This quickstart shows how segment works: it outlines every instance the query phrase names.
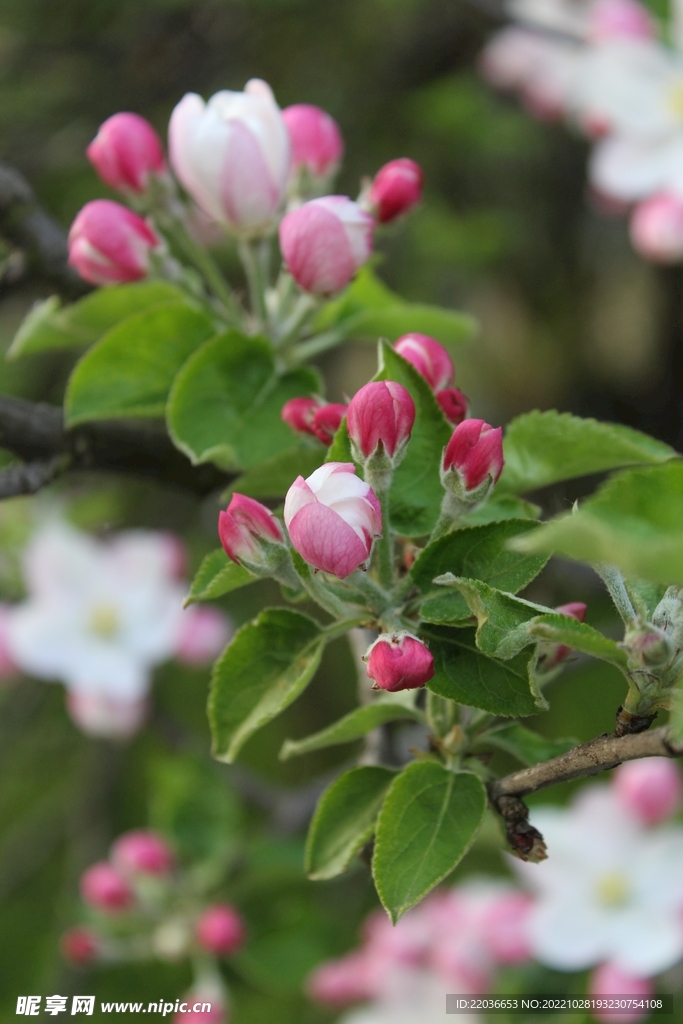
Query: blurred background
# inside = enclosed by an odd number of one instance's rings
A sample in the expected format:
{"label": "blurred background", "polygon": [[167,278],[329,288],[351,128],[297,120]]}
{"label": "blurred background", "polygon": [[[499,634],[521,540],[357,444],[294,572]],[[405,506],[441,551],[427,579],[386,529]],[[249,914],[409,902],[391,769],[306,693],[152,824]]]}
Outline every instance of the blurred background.
{"label": "blurred background", "polygon": [[[338,190],[355,197],[361,178],[396,156],[410,156],[424,167],[425,201],[413,217],[382,235],[380,276],[406,297],[465,310],[479,318],[481,334],[458,358],[456,383],[471,397],[474,413],[497,425],[528,409],[553,407],[631,424],[676,445],[681,440],[678,395],[682,392],[680,271],[649,266],[629,248],[625,221],[597,209],[585,189],[586,143],[560,126],[541,123],[490,90],[477,76],[477,55],[500,21],[487,3],[437,0],[0,0],[0,157],[24,173],[44,207],[66,229],[83,203],[106,193],[83,153],[103,119],[120,109],[142,113],[164,135],[171,109],[184,93],[240,89],[251,76],[268,80],[281,106],[308,101],[329,110],[341,127],[347,148]],[[224,894],[239,905],[248,923],[249,943],[230,969],[236,1024],[313,1024],[335,1019],[301,995],[302,980],[316,963],[352,948],[361,919],[376,905],[369,875],[361,865],[341,882],[309,884],[302,871],[303,836],[316,796],[350,756],[348,746],[280,764],[276,755],[283,738],[303,736],[335,719],[355,703],[355,671],[350,654],[342,642],[330,649],[312,687],[289,711],[250,742],[237,768],[211,763],[205,712],[208,672],[168,665],[155,674],[155,713],[149,728],[126,747],[89,739],[79,734],[64,713],[62,688],[24,682],[0,694],[0,1020],[14,1019],[17,993],[87,991],[104,998],[145,1000],[180,994],[190,981],[179,965],[97,968],[84,979],[61,961],[57,937],[78,915],[77,878],[121,830],[149,824],[166,831],[191,852],[230,841],[236,851]],[[147,483],[83,478],[58,487],[73,523],[94,531],[143,526],[180,532],[189,546],[193,568],[215,544],[216,506]],[[552,710],[534,724],[546,734],[587,738],[610,727],[622,694],[616,672],[578,660],[554,687]],[[51,354],[0,365],[0,391],[59,404],[72,357]],[[529,596],[550,605],[583,599],[589,603],[588,621],[608,631],[615,628],[593,574],[574,565],[552,564]],[[6,600],[22,596],[17,557],[31,521],[33,498],[0,504],[0,596]],[[374,349],[350,343],[322,363],[331,399],[356,390],[374,371]],[[4,289],[0,297],[0,344],[5,350],[32,301],[49,293],[39,282]],[[458,870],[504,872],[493,826]],[[221,604],[239,624],[270,600],[266,586],[258,585]],[[548,499],[553,510],[566,507],[575,494],[557,490]],[[566,798],[560,789],[543,800]]]}

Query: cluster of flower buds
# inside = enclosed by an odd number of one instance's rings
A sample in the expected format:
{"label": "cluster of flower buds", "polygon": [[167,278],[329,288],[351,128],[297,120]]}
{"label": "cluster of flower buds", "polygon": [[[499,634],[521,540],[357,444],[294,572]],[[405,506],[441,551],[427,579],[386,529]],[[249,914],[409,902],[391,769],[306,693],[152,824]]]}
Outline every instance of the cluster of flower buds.
{"label": "cluster of flower buds", "polygon": [[325,445],[330,445],[347,411],[347,405],[340,403],[327,403],[319,399],[311,397],[302,397],[292,399],[285,404],[281,411],[281,419],[298,433],[314,436]]}
{"label": "cluster of flower buds", "polygon": [[415,368],[427,381],[434,392],[436,399],[449,422],[454,426],[458,425],[466,418],[469,404],[466,396],[458,389],[453,387],[454,369],[452,361],[447,351],[437,340],[421,333],[406,334],[398,339],[394,346],[395,350]]}

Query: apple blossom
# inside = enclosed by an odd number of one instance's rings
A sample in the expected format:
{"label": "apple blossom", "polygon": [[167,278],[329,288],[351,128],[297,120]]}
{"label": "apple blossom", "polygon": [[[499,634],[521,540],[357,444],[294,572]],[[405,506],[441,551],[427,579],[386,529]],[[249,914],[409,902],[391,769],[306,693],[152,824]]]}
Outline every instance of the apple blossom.
{"label": "apple blossom", "polygon": [[451,384],[454,374],[454,369],[452,361],[446,349],[435,339],[420,333],[405,334],[397,340],[394,345],[395,350],[415,368],[428,382],[433,391],[437,391],[446,388]]}
{"label": "apple blossom", "polygon": [[307,982],[306,989],[309,996],[314,1001],[330,1007],[341,1007],[372,998],[376,994],[368,957],[362,952],[356,952],[334,961],[321,964],[310,976]]}
{"label": "apple blossom", "polygon": [[157,134],[149,122],[135,113],[120,112],[108,118],[100,127],[97,135],[87,148],[87,156],[103,181],[112,188],[140,195],[146,191],[151,175],[162,175],[166,169],[163,147]]}
{"label": "apple blossom", "polygon": [[648,826],[659,824],[674,814],[680,807],[683,800],[683,782],[679,768],[672,760],[662,757],[651,757],[624,763],[616,770],[613,779],[616,796],[626,810],[634,814],[641,823]]}
{"label": "apple blossom", "polygon": [[368,203],[380,224],[387,223],[406,213],[420,201],[424,176],[421,167],[414,161],[408,158],[399,158],[389,162],[378,171],[370,187],[368,195]]}
{"label": "apple blossom", "polygon": [[68,236],[69,256],[68,261],[87,282],[97,285],[103,285],[137,281],[149,274],[151,251],[159,247],[161,243],[155,231],[143,218],[120,204],[110,200],[100,199],[86,204],[74,220]]}
{"label": "apple blossom", "polygon": [[212,662],[225,647],[232,633],[231,625],[225,614],[218,609],[209,605],[193,605],[185,610],[180,621],[175,654],[177,659],[187,665],[200,666]]}
{"label": "apple blossom", "polygon": [[[654,994],[654,987],[650,979],[631,975],[619,969],[612,964],[606,963],[597,968],[590,979],[588,995],[599,998],[619,996],[626,997],[630,996],[640,1000],[648,998]],[[607,1024],[628,1024],[649,1016],[649,1010],[645,1008],[640,1010],[634,1009],[620,1011],[594,1009],[591,1014],[598,1020]]]}
{"label": "apple blossom", "polygon": [[80,890],[83,901],[88,905],[100,911],[111,913],[130,909],[135,903],[134,893],[127,879],[110,863],[103,861],[92,865],[83,874],[80,881]]}
{"label": "apple blossom", "polygon": [[347,410],[347,427],[355,459],[368,465],[378,461],[396,466],[403,458],[415,420],[415,407],[412,397],[405,387],[393,381],[374,381],[363,386],[353,397]]}
{"label": "apple blossom", "polygon": [[330,573],[343,579],[352,573],[370,557],[374,538],[380,534],[382,526],[380,504],[369,485],[356,476],[353,463],[330,462],[322,466],[306,479],[299,476],[290,488],[285,499],[284,516],[292,545],[307,562],[322,571]]}
{"label": "apple blossom", "polygon": [[60,949],[64,958],[78,965],[85,965],[92,962],[97,957],[98,949],[97,939],[93,932],[86,928],[80,927],[74,927],[63,933],[60,940]]}
{"label": "apple blossom", "polygon": [[136,875],[168,876],[172,870],[174,862],[172,850],[166,840],[155,832],[140,829],[125,833],[118,838],[112,846],[111,859],[114,866],[124,874]]}
{"label": "apple blossom", "polygon": [[221,543],[229,558],[233,561],[242,564],[254,571],[265,571],[270,569],[278,550],[283,549],[284,536],[278,521],[266,507],[256,500],[234,492],[227,508],[219,514],[218,530]]}
{"label": "apple blossom", "polygon": [[321,108],[308,104],[297,104],[283,109],[282,115],[290,135],[292,146],[292,160],[294,169],[305,168],[315,177],[322,178],[330,176],[337,168],[343,155],[344,143],[340,130],[335,120]]}
{"label": "apple blossom", "polygon": [[198,944],[205,950],[220,956],[226,956],[234,952],[242,946],[245,936],[245,928],[241,917],[234,907],[224,903],[209,906],[202,912],[195,926],[195,932]]}
{"label": "apple blossom", "polygon": [[242,235],[262,233],[272,223],[284,197],[291,164],[291,144],[288,130],[269,86],[261,80],[251,79],[242,93],[223,90],[213,95],[207,104],[198,94],[189,93],[174,107],[169,126],[169,148],[171,165],[183,186],[203,211],[214,220]]}
{"label": "apple blossom", "polygon": [[365,657],[367,662],[366,671],[369,678],[373,679],[378,688],[392,692],[422,687],[434,674],[434,658],[422,641],[406,632],[392,634],[382,634],[370,647]]}
{"label": "apple blossom", "polygon": [[468,398],[458,389],[450,387],[436,392],[435,397],[446,418],[452,425],[457,426],[466,418],[469,406]]}
{"label": "apple blossom", "polygon": [[372,250],[373,219],[356,203],[344,196],[333,195],[311,200],[287,214],[280,224],[279,234],[282,253],[288,269],[303,291],[319,294],[329,294],[344,288],[351,280],[357,271],[368,259]]}

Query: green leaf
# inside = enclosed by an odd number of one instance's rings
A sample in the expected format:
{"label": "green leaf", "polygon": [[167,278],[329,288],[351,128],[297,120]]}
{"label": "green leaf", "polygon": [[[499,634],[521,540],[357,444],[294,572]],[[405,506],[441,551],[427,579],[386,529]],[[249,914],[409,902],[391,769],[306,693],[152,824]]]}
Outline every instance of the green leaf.
{"label": "green leaf", "polygon": [[176,377],[168,402],[167,417],[169,431],[176,445],[195,463],[212,461],[224,468],[249,468],[292,448],[293,438],[291,430],[280,418],[282,406],[291,398],[309,394],[320,389],[319,377],[310,369],[303,366],[278,378],[270,345],[266,338],[247,336],[236,330],[230,330],[206,342],[186,363]]}
{"label": "green leaf", "polygon": [[527,628],[528,635],[535,639],[555,644],[561,644],[599,659],[610,663],[625,672],[628,664],[628,658],[626,652],[618,646],[616,642],[584,623],[558,613],[549,613],[531,621]]}
{"label": "green leaf", "polygon": [[427,684],[428,688],[441,695],[457,702],[506,717],[523,717],[535,713],[541,705],[532,692],[528,668],[533,653],[526,650],[509,660],[501,661],[488,657],[477,649],[474,630],[430,626],[420,629],[434,657],[435,675]]}
{"label": "green leaf", "polygon": [[65,413],[67,425],[71,426],[82,421],[116,417],[163,416],[167,397],[175,376],[182,365],[198,346],[214,333],[214,327],[208,317],[179,302],[157,306],[130,317],[109,332],[79,360],[69,380],[65,400]]}
{"label": "green leaf", "polygon": [[326,747],[347,743],[359,739],[377,727],[390,721],[410,719],[417,721],[424,721],[424,715],[417,709],[392,698],[380,698],[373,702],[357,708],[326,728],[301,740],[286,740],[280,753],[280,759],[284,760]]}
{"label": "green leaf", "polygon": [[241,566],[229,559],[222,547],[211,552],[204,558],[198,571],[193,580],[185,602],[186,606],[199,601],[212,600],[241,587],[257,581],[257,577]]}
{"label": "green leaf", "polygon": [[276,498],[283,497],[291,485],[298,476],[308,477],[312,472],[324,463],[327,450],[322,444],[313,443],[309,446],[300,446],[286,451],[272,458],[259,463],[238,477],[226,492],[226,497],[235,492],[256,498]]}
{"label": "green leaf", "polygon": [[301,613],[284,609],[265,609],[257,618],[240,629],[214,667],[209,698],[208,712],[213,740],[213,753],[219,760],[233,762],[243,745],[252,734],[283,711],[303,692],[319,665],[324,645],[324,638],[317,623]]}
{"label": "green leaf", "polygon": [[365,265],[340,298],[327,305],[318,316],[315,326],[316,332],[337,328],[343,331],[345,337],[372,338],[385,337],[393,342],[406,333],[420,332],[436,338],[444,344],[459,344],[470,339],[477,332],[477,325],[473,318],[464,314],[434,306],[406,302],[386,286],[375,274],[371,266]]}
{"label": "green leaf", "polygon": [[506,430],[504,444],[505,465],[497,490],[521,493],[550,485],[555,482],[632,465],[663,462],[676,456],[675,451],[667,445],[648,436],[625,426],[585,419],[552,410],[544,412],[536,411],[520,416],[511,422]]}
{"label": "green leaf", "polygon": [[483,525],[493,522],[499,522],[509,519],[539,519],[541,512],[541,508],[533,503],[512,495],[495,494],[483,505],[466,514],[462,521],[467,526]]}
{"label": "green leaf", "polygon": [[467,620],[471,614],[463,597],[458,592],[448,592],[433,583],[434,578],[451,571],[454,576],[481,580],[498,589],[511,593],[521,590],[535,578],[547,562],[547,556],[520,557],[520,553],[509,550],[507,546],[510,540],[537,530],[538,524],[532,520],[511,519],[457,530],[439,539],[425,548],[412,567],[411,574],[414,582],[426,597],[420,613],[423,620],[443,624]]}
{"label": "green leaf", "polygon": [[518,723],[502,725],[484,734],[477,738],[477,745],[490,745],[514,756],[525,765],[530,766],[552,759],[565,753],[579,743],[579,739],[571,738],[548,739]]}
{"label": "green leaf", "polygon": [[353,858],[371,838],[374,833],[377,817],[386,793],[395,776],[395,772],[380,766],[360,766],[343,773],[325,792],[319,801],[309,829],[305,856],[306,872],[311,879],[320,880],[332,878],[346,871]]}
{"label": "green leaf", "polygon": [[379,342],[379,369],[374,379],[395,381],[407,388],[415,404],[416,418],[406,456],[395,472],[390,494],[390,518],[396,531],[405,536],[420,536],[431,532],[439,516],[443,494],[439,471],[443,449],[448,442],[452,432],[427,382],[413,367],[385,342]]}
{"label": "green leaf", "polygon": [[411,764],[395,778],[384,801],[378,820],[373,861],[373,873],[379,897],[394,923],[454,869],[472,844],[481,825],[487,804],[486,793],[482,782],[475,774],[464,772],[454,773],[435,762],[424,761]]}
{"label": "green leaf", "polygon": [[102,288],[86,296],[73,304],[63,307],[59,298],[54,296],[34,304],[16,334],[7,355],[8,359],[47,350],[88,346],[96,341],[117,324],[132,315],[154,306],[183,299],[183,293],[173,285],[160,281],[146,281],[138,283]]}
{"label": "green leaf", "polygon": [[666,585],[682,585],[683,578],[683,461],[675,460],[661,466],[626,471],[610,479],[592,496],[583,502],[577,512],[561,516],[540,527],[534,535],[514,540],[515,548],[530,552],[556,553],[593,564],[604,562],[618,566],[626,574]]}

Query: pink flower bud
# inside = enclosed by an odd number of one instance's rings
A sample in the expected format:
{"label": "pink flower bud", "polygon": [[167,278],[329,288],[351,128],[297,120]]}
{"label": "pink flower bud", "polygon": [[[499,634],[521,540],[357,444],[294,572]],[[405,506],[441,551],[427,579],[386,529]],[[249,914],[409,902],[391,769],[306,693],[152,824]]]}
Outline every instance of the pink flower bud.
{"label": "pink flower bud", "polygon": [[452,425],[456,426],[463,422],[467,415],[469,404],[467,397],[459,389],[453,388],[444,388],[436,393],[435,397],[443,412],[447,419]]}
{"label": "pink flower bud", "polygon": [[376,218],[379,223],[387,223],[406,213],[420,201],[423,182],[423,173],[421,167],[414,161],[408,158],[401,158],[391,161],[382,167],[373,180],[369,194],[369,201],[375,211]]}
{"label": "pink flower bud", "polygon": [[[571,653],[571,648],[563,644],[544,643],[539,645],[539,666],[544,672],[554,668],[566,659]],[[586,615],[587,607],[583,602],[571,602],[557,607],[555,611],[583,623]]]}
{"label": "pink flower bud", "polygon": [[218,530],[221,543],[229,558],[238,563],[242,561],[256,565],[264,563],[263,543],[284,543],[284,536],[278,521],[266,507],[254,499],[235,493],[232,497],[228,508],[219,514]]}
{"label": "pink flower bud", "polygon": [[172,871],[174,863],[173,853],[167,841],[160,835],[154,832],[140,829],[131,831],[120,836],[112,846],[111,854],[112,864],[125,875],[139,875],[166,876]]}
{"label": "pink flower bud", "polygon": [[371,998],[376,994],[374,986],[372,985],[367,957],[364,952],[354,952],[340,959],[321,964],[309,977],[306,987],[309,997],[317,1003],[336,1008]]}
{"label": "pink flower bud", "polygon": [[96,137],[86,150],[88,158],[104,182],[112,188],[131,192],[138,195],[143,194],[147,188],[151,174],[164,174],[166,167],[162,144],[156,132],[148,121],[136,114],[121,112],[107,119],[101,126]]}
{"label": "pink flower bud", "polygon": [[620,803],[644,825],[651,826],[663,822],[679,809],[683,800],[683,783],[679,769],[674,762],[664,757],[651,757],[624,763],[616,770],[613,777],[613,784]]}
{"label": "pink flower bud", "polygon": [[234,952],[242,946],[245,936],[245,930],[243,921],[237,910],[228,904],[216,904],[207,908],[201,915],[197,922],[195,932],[198,944],[206,951],[222,956],[226,956]]}
{"label": "pink flower bud", "polygon": [[134,893],[125,877],[113,866],[109,862],[103,861],[93,865],[85,871],[80,880],[80,893],[84,902],[95,909],[106,912],[115,912],[130,909],[135,901]]}
{"label": "pink flower bud", "polygon": [[321,294],[333,293],[345,287],[370,256],[372,249],[373,220],[358,204],[343,196],[326,196],[306,203],[289,213],[281,222],[279,232],[281,250],[289,271],[304,291]]}
{"label": "pink flower bud", "polygon": [[321,467],[305,480],[300,475],[291,486],[285,499],[284,516],[292,545],[307,562],[322,571],[330,573],[342,579],[354,572],[370,555],[374,538],[380,534],[382,526],[380,504],[369,485],[356,476],[353,463],[330,462]]}
{"label": "pink flower bud", "polygon": [[330,446],[338,429],[343,419],[347,412],[347,406],[340,403],[329,403],[322,406],[315,412],[312,423],[312,430],[316,437],[324,444]]}
{"label": "pink flower bud", "polygon": [[312,424],[316,412],[322,405],[317,399],[305,397],[297,397],[286,402],[281,411],[281,419],[296,432],[309,434],[316,437]]}
{"label": "pink flower bud", "polygon": [[145,277],[149,271],[151,250],[160,245],[160,240],[150,225],[142,218],[117,202],[101,199],[86,204],[73,222],[68,236],[69,254],[69,264],[74,267],[85,280],[96,285],[102,285],[135,281]]}
{"label": "pink flower bud", "polygon": [[60,949],[63,957],[76,965],[85,965],[92,962],[97,957],[98,949],[97,937],[90,930],[80,927],[75,927],[63,933],[60,940]]}
{"label": "pink flower bud", "polygon": [[370,648],[366,656],[367,660],[366,672],[369,678],[374,680],[378,688],[392,692],[421,687],[434,676],[434,658],[422,641],[407,633],[383,634]]}
{"label": "pink flower bud", "polygon": [[242,93],[225,90],[217,93],[206,103],[196,94],[188,93],[173,110],[169,126],[169,147],[171,164],[182,185],[207,215],[215,221],[241,233],[261,232],[272,222],[284,196],[291,163],[291,144],[287,128],[269,86],[261,80],[250,80]]}
{"label": "pink flower bud", "polygon": [[191,666],[208,664],[218,656],[228,642],[232,632],[229,620],[220,610],[209,605],[193,605],[184,610],[179,625],[179,632],[176,639],[176,656],[179,661]]}
{"label": "pink flower bud", "polygon": [[589,11],[588,37],[591,43],[601,43],[619,39],[653,39],[656,34],[653,19],[645,7],[636,0],[598,0]]}
{"label": "pink flower bud", "polygon": [[397,340],[394,346],[395,350],[415,368],[427,381],[432,389],[437,392],[450,386],[454,373],[453,363],[446,349],[435,339],[420,333],[411,333],[403,336]]}
{"label": "pink flower bud", "polygon": [[283,110],[282,115],[291,137],[294,170],[304,167],[315,177],[325,177],[333,173],[341,160],[344,148],[343,138],[335,120],[323,110],[315,106],[307,104],[296,104]]}
{"label": "pink flower bud", "polygon": [[348,405],[347,420],[349,437],[365,460],[369,459],[381,445],[383,452],[392,459],[401,456],[409,439],[415,418],[415,404],[405,387],[392,381],[369,382],[359,390]]}
{"label": "pink flower bud", "polygon": [[87,735],[117,740],[127,740],[138,731],[146,719],[149,705],[145,699],[115,699],[95,690],[93,692],[69,690],[66,697],[67,710],[73,722]]}
{"label": "pink flower bud", "polygon": [[[594,971],[589,983],[588,995],[598,998],[613,996],[629,996],[641,999],[651,997],[655,991],[651,979],[632,976],[626,973],[613,964],[607,963],[600,966]],[[640,1020],[649,1015],[649,1009],[619,1012],[611,1010],[602,1011],[598,1010],[592,1010],[592,1015],[598,1020],[610,1024],[626,1024]]]}
{"label": "pink flower bud", "polygon": [[444,452],[442,467],[443,474],[453,471],[461,475],[466,491],[473,491],[480,487],[489,477],[493,484],[499,479],[503,468],[502,428],[494,428],[482,420],[468,419],[457,426]]}
{"label": "pink flower bud", "polygon": [[637,205],[631,218],[630,227],[630,235],[633,246],[645,259],[660,263],[676,263],[683,260],[683,197],[660,192]]}

